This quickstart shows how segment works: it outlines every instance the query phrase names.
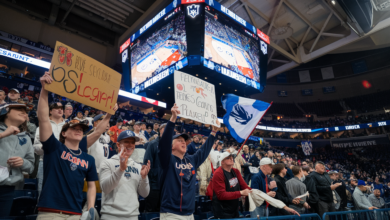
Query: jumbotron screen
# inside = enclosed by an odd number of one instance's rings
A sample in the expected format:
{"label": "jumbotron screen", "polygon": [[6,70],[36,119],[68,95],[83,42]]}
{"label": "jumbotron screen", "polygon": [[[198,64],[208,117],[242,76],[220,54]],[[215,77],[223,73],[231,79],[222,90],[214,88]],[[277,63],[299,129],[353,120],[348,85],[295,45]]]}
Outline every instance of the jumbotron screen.
{"label": "jumbotron screen", "polygon": [[206,7],[205,14],[205,31],[204,54],[204,58],[210,60],[227,68],[233,71],[249,78],[257,82],[260,82],[260,47],[259,38],[254,34],[227,16],[211,7]]}
{"label": "jumbotron screen", "polygon": [[141,84],[145,81],[151,78],[187,56],[187,46],[185,26],[185,13],[178,7],[174,10],[166,14],[164,18],[159,21],[150,29],[137,38],[130,47],[131,75],[132,88],[133,88]]}

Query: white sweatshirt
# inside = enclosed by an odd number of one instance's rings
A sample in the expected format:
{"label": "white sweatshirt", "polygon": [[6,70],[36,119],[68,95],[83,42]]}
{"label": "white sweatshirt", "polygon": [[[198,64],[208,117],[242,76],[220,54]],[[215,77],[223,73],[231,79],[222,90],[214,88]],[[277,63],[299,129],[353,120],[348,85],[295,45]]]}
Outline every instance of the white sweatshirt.
{"label": "white sweatshirt", "polygon": [[103,161],[100,165],[100,169],[99,178],[102,191],[102,195],[101,220],[107,219],[112,220],[127,219],[130,217],[135,217],[139,215],[139,207],[138,196],[147,197],[150,190],[148,178],[142,179],[141,174],[141,170],[142,166],[130,158],[128,160],[126,171],[120,171],[120,159],[118,155],[115,155],[111,158]]}
{"label": "white sweatshirt", "polygon": [[89,154],[95,158],[95,162],[97,171],[98,174],[99,172],[101,163],[109,157],[109,149],[110,137],[108,134],[104,133],[103,133],[95,143],[88,148],[88,154]]}
{"label": "white sweatshirt", "polygon": [[[43,159],[44,152],[42,148],[42,144],[40,141],[40,137],[39,126],[36,130],[34,142],[33,146],[34,148],[35,153],[38,155],[40,155],[40,160],[44,160]],[[59,138],[63,125],[64,127],[65,121],[64,119],[61,123],[57,124],[54,121],[50,120],[50,123],[52,127],[52,131],[57,140],[59,140]]]}
{"label": "white sweatshirt", "polygon": [[221,165],[219,164],[218,164],[220,156],[220,155],[222,152],[215,150],[212,149],[210,153],[210,159],[213,165],[214,169],[216,169]]}

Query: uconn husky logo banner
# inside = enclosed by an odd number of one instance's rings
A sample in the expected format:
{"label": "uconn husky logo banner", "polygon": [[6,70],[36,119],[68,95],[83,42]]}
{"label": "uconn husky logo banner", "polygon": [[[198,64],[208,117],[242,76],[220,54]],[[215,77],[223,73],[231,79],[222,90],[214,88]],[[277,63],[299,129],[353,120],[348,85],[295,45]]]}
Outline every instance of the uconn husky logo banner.
{"label": "uconn husky logo banner", "polygon": [[313,149],[311,141],[302,141],[301,143],[302,149],[305,155],[307,156],[311,154],[312,152],[312,147]]}
{"label": "uconn husky logo banner", "polygon": [[269,108],[271,104],[257,100],[240,97],[232,94],[228,94],[223,96],[222,97],[222,103],[223,107],[227,112],[223,118],[223,122],[228,128],[232,135],[237,141],[241,143],[247,138],[248,138],[263,116]]}
{"label": "uconn husky logo banner", "polygon": [[199,11],[200,5],[193,4],[193,5],[188,6],[187,9],[187,14],[193,18],[195,18],[199,13]]}

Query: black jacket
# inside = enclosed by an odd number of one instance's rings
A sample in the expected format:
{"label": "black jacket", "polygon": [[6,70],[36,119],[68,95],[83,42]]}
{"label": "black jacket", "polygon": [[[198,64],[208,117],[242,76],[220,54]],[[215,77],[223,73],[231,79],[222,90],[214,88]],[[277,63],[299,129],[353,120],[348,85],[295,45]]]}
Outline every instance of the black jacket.
{"label": "black jacket", "polygon": [[160,138],[161,137],[157,137],[156,139],[152,141],[147,143],[147,147],[145,152],[144,161],[144,165],[146,165],[149,159],[151,164],[151,168],[148,174],[149,182],[151,191],[152,190],[160,190],[159,183],[159,179],[158,174],[159,176],[159,171],[161,168],[160,161],[158,155],[158,146]]}
{"label": "black jacket", "polygon": [[312,172],[312,174],[311,175],[316,186],[317,191],[319,196],[319,200],[328,203],[333,202],[333,196],[331,188],[330,188],[332,181],[329,176],[328,173],[324,172],[323,174],[320,174],[316,172]]}
{"label": "black jacket", "polygon": [[305,184],[310,196],[309,196],[307,200],[308,204],[314,204],[318,203],[319,199],[319,196],[317,191],[316,186],[312,177],[312,173],[305,177],[304,184]]}
{"label": "black jacket", "polygon": [[336,188],[335,191],[337,192],[341,199],[341,207],[344,208],[347,206],[347,198],[346,189],[347,191],[345,183],[343,180],[338,180],[334,182],[337,183],[342,183],[342,185]]}
{"label": "black jacket", "polygon": [[[292,202],[293,198],[292,197],[288,192],[286,185],[286,179],[278,175],[273,179],[277,182],[276,183],[278,188],[277,189],[276,194],[274,198],[279,200],[283,202],[286,206],[289,206],[290,204],[294,204]],[[280,209],[273,207],[270,208],[271,215],[275,216],[276,215],[290,215],[287,211],[283,209]]]}

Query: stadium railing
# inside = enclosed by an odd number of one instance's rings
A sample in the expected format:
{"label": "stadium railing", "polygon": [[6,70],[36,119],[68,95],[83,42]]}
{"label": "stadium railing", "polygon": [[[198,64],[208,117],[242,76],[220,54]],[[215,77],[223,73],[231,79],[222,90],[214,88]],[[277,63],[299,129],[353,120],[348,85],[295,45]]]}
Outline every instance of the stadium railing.
{"label": "stadium railing", "polygon": [[389,220],[390,218],[390,208],[386,209],[368,210],[345,211],[339,212],[327,212],[323,214],[323,220],[351,220],[349,219],[358,220]]}
{"label": "stadium railing", "polygon": [[[322,220],[318,214],[303,214],[299,216],[298,215],[294,215],[278,216],[267,217],[253,218],[244,218],[247,220],[256,220],[260,219],[273,220]],[[238,220],[241,218],[236,218],[234,219],[226,219],[229,220]]]}

